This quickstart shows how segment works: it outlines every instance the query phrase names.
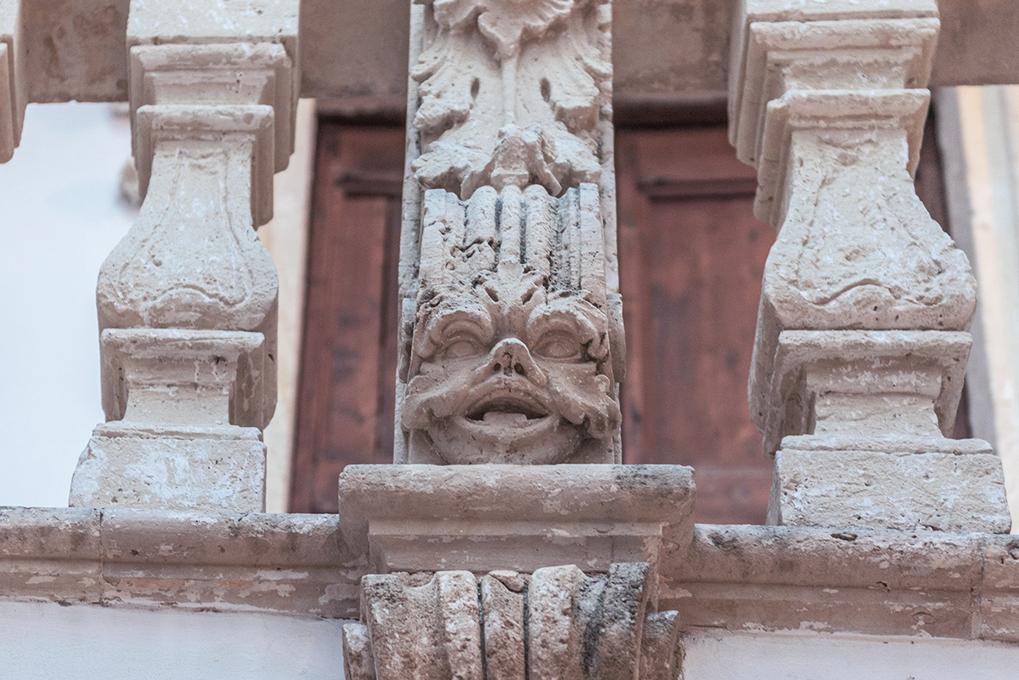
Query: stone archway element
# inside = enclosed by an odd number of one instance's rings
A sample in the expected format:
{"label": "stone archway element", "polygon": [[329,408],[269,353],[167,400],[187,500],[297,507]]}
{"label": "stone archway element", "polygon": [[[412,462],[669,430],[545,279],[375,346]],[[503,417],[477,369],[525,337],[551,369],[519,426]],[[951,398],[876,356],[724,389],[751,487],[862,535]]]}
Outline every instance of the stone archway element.
{"label": "stone archway element", "polygon": [[368,575],[362,581],[362,622],[343,626],[345,677],[349,680],[402,680],[409,678],[444,680],[676,680],[681,677],[683,654],[678,638],[677,611],[656,612],[656,578],[647,563],[615,563],[603,574],[587,576],[576,566],[546,567],[529,575],[511,571],[492,572],[479,578],[467,571],[445,571],[432,574]]}

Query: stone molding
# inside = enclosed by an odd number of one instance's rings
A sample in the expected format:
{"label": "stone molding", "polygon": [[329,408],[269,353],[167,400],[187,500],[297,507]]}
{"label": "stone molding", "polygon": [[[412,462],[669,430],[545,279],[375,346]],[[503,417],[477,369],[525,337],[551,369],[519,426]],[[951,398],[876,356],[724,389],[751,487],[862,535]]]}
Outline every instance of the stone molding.
{"label": "stone molding", "polygon": [[[936,1],[861,2],[844,0],[806,5],[788,0],[744,0],[733,43],[730,88],[730,138],[741,160],[757,167],[759,186],[754,211],[779,229],[766,265],[749,390],[751,414],[764,435],[767,453],[779,452],[769,521],[824,526],[865,526],[906,529],[1008,531],[1000,463],[984,441],[950,442],[943,435],[953,426],[971,340],[967,331],[976,306],[976,284],[967,258],[929,215],[915,191],[913,180],[930,94],[926,88],[940,26]],[[856,466],[847,477],[831,455],[827,451],[853,452]],[[930,471],[905,493],[897,478],[908,471]],[[953,500],[944,507],[928,507],[927,495],[935,486]],[[951,454],[907,461],[902,455]],[[874,481],[864,488],[855,484],[862,476]],[[962,462],[951,457],[963,454],[974,456]]]}
{"label": "stone molding", "polygon": [[134,0],[127,27],[133,145],[143,201],[137,222],[103,264],[96,289],[102,337],[104,407],[110,424],[97,427],[72,480],[71,503],[77,506],[121,506],[178,510],[264,510],[265,450],[260,433],[272,416],[276,395],[277,274],[254,229],[272,219],[274,172],[284,169],[292,152],[299,80],[296,1],[262,0],[209,7],[206,3],[161,3]]}
{"label": "stone molding", "polygon": [[367,554],[374,573],[468,570],[477,573],[507,569],[524,572],[564,564],[576,564],[587,570],[605,570],[614,562],[649,562],[661,569],[681,556],[692,537],[693,470],[678,466],[572,464],[552,466],[484,465],[462,466],[400,465],[348,466],[339,478],[339,502],[344,532],[352,551]]}
{"label": "stone molding", "polygon": [[25,68],[27,44],[24,39],[21,0],[0,0],[0,163],[5,163],[11,159],[20,140],[26,106],[28,101],[27,86],[25,78]]}
{"label": "stone molding", "polygon": [[675,680],[683,674],[676,611],[656,612],[656,578],[646,563],[613,564],[605,574],[588,577],[575,566],[547,567],[528,575],[502,570],[478,577],[466,571],[445,571],[430,575],[366,576],[362,582],[362,623],[346,624],[343,630],[345,677],[349,680],[398,680],[409,676],[478,680],[527,679]]}
{"label": "stone molding", "polygon": [[[697,525],[683,558],[659,573],[659,608],[680,610],[682,629],[715,628],[730,630],[800,630],[805,622],[820,631],[1019,642],[1019,537],[982,534],[918,533],[778,527]],[[348,547],[337,515],[197,514],[124,509],[79,509],[1,508],[0,513],[0,599],[120,607],[170,607],[208,611],[261,611],[292,615],[350,619],[358,616],[360,581],[370,570],[367,553]]]}

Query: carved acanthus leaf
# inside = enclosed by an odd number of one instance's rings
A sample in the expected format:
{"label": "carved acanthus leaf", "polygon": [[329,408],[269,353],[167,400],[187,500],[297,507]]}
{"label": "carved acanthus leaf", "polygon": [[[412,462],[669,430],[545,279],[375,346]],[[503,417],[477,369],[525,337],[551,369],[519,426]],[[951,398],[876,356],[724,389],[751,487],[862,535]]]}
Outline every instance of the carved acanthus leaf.
{"label": "carved acanthus leaf", "polygon": [[523,187],[538,183],[555,195],[582,182],[598,182],[601,172],[599,120],[609,112],[611,70],[604,32],[609,18],[603,0],[519,0],[511,3],[492,0],[433,0],[433,15],[438,29],[412,70],[420,98],[414,126],[421,132],[423,153],[412,165],[421,184],[428,188],[444,188],[466,197],[483,185]]}

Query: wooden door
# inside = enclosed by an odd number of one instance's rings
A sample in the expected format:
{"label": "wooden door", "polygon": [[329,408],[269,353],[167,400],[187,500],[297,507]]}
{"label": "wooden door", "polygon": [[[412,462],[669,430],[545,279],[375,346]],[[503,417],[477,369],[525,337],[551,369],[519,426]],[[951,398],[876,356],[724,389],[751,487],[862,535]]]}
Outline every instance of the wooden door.
{"label": "wooden door", "polygon": [[[764,523],[773,462],[762,452],[760,435],[750,421],[746,392],[764,262],[775,235],[774,229],[752,218],[755,172],[737,161],[721,124],[654,129],[619,129],[616,144],[618,183],[620,269],[627,337],[628,369],[622,393],[624,458],[627,463],[675,463],[695,466],[698,487],[695,521],[713,523]],[[296,512],[336,512],[336,478],[346,463],[391,463],[397,325],[396,280],[404,142],[402,128],[352,125],[325,120],[320,124],[309,255],[309,281],[290,509]],[[937,219],[945,219],[936,143],[929,138],[918,176],[919,191]],[[956,434],[965,435],[965,416]]]}

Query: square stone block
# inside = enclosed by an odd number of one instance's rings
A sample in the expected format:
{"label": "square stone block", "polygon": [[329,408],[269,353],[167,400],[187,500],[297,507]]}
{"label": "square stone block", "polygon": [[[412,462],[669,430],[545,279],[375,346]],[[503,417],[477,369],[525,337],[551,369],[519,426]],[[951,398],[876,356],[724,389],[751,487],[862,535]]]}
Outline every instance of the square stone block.
{"label": "square stone block", "polygon": [[543,567],[573,564],[587,571],[605,571],[613,562],[659,562],[673,555],[684,555],[693,535],[692,509],[694,496],[693,471],[688,467],[664,465],[478,465],[456,466],[412,465],[348,466],[339,478],[339,512],[344,535],[353,554],[366,554],[375,573],[462,570],[478,573],[506,569],[529,573]]}
{"label": "square stone block", "polygon": [[999,534],[1008,533],[1011,523],[1006,500],[1003,473],[1000,460],[994,453],[961,454],[943,453],[916,453],[900,454],[854,451],[805,451],[786,449],[776,453],[774,479],[769,511],[769,524],[837,528],[893,529],[906,531],[929,530],[960,533],[975,532]]}
{"label": "square stone block", "polygon": [[220,433],[201,432],[142,431],[131,427],[109,424],[97,427],[79,462],[71,484],[70,505],[77,507],[119,507],[157,509],[173,511],[263,512],[266,468],[266,449],[256,428],[223,427]]}

